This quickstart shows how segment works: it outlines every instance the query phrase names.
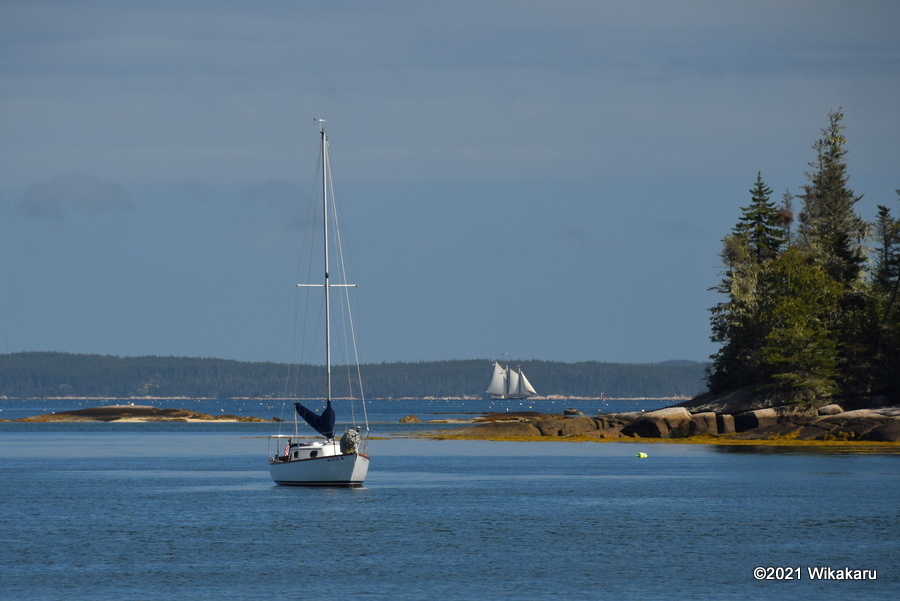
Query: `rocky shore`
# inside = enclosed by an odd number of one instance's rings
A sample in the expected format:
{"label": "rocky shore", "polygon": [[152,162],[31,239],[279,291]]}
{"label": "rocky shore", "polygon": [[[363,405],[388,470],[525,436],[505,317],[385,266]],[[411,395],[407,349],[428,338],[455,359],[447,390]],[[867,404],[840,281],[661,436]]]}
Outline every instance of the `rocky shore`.
{"label": "rocky shore", "polygon": [[164,421],[187,422],[215,421],[220,422],[259,422],[268,421],[259,418],[230,415],[220,415],[214,416],[207,414],[184,409],[163,409],[150,406],[136,405],[114,405],[45,414],[14,420],[18,422],[156,422]]}
{"label": "rocky shore", "polygon": [[566,415],[554,415],[528,412],[489,414],[477,419],[472,425],[443,431],[442,434],[470,438],[497,438],[584,437],[602,439],[687,439],[693,437],[716,437],[722,440],[833,441],[900,442],[900,405],[850,410],[846,411],[836,403],[813,409],[804,409],[793,406],[765,406],[768,402],[754,397],[752,401],[737,394],[734,398],[698,398],[673,406],[650,412],[610,413],[589,417],[571,409]]}
{"label": "rocky shore", "polygon": [[[867,407],[846,409],[835,403],[816,408],[777,405],[774,401],[747,391],[738,391],[729,395],[714,397],[706,395],[655,411],[600,414],[588,417],[575,410],[568,410],[562,415],[533,412],[495,413],[477,417],[461,427],[441,431],[441,436],[484,439],[591,438],[602,440],[629,439],[686,439],[706,437],[724,441],[853,441],[887,443],[900,443],[900,405],[884,406],[884,398],[870,401]],[[261,418],[231,415],[211,415],[185,409],[163,409],[150,406],[129,404],[97,407],[45,414],[14,420],[21,422],[268,422]],[[403,418],[401,422],[419,422],[413,415]],[[444,424],[450,420],[435,420]]]}

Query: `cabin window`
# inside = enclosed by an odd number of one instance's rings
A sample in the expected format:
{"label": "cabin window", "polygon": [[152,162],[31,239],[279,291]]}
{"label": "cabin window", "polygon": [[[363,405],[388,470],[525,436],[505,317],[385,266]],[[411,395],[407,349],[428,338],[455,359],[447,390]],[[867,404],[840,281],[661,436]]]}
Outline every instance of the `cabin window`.
{"label": "cabin window", "polygon": [[318,455],[318,451],[311,451],[310,454],[310,458],[314,458]]}

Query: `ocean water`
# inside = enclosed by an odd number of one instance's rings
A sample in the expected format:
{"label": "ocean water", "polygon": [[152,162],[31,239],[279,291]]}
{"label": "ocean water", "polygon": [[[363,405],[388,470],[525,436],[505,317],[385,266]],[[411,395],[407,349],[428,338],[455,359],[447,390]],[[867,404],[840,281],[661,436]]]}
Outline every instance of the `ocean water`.
{"label": "ocean water", "polygon": [[[534,411],[548,413],[561,413],[568,408],[580,409],[585,415],[594,415],[601,412],[649,411],[670,405],[674,401],[661,399],[636,399],[614,400],[586,399],[558,400],[537,399],[521,400],[447,399],[379,400],[367,402],[367,411],[371,422],[380,426],[374,430],[393,430],[401,417],[412,414],[424,420],[471,418],[475,414],[494,412]],[[135,403],[163,408],[183,408],[213,415],[226,414],[264,418],[292,419],[292,405],[265,399],[147,399]],[[13,420],[43,414],[105,405],[126,404],[131,400],[39,399],[0,399],[0,419]],[[347,417],[343,402],[337,401],[335,405],[339,420]],[[310,406],[316,408],[316,402],[311,402]]]}
{"label": "ocean water", "polygon": [[[395,427],[384,413],[378,439],[370,441],[371,468],[365,487],[354,491],[273,487],[265,465],[272,424],[0,424],[0,600],[209,600],[322,598],[326,595],[396,601],[426,599],[602,600],[693,599],[882,599],[895,597],[900,589],[900,454],[870,454],[784,448],[638,443],[439,441],[403,437],[418,426]],[[877,580],[812,580],[808,568],[876,570]],[[756,567],[782,568],[777,575],[794,579],[756,580]]]}

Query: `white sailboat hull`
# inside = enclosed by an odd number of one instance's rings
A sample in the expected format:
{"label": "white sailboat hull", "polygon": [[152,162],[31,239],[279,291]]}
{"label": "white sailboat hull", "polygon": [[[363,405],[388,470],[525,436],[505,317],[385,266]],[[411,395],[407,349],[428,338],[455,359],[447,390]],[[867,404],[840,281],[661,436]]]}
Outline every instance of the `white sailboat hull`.
{"label": "white sailboat hull", "polygon": [[369,457],[361,453],[356,453],[283,461],[270,459],[269,466],[270,475],[277,485],[289,486],[324,487],[348,487],[353,488],[362,486],[368,471]]}

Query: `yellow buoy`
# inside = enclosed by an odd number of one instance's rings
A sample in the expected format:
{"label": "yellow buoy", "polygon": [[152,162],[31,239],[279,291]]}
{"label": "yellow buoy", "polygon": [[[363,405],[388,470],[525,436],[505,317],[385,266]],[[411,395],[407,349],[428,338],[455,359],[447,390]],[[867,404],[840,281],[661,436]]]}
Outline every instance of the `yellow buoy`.
{"label": "yellow buoy", "polygon": [[648,457],[647,453],[643,452],[639,452],[638,454],[637,452],[637,457],[642,458],[646,458]]}

